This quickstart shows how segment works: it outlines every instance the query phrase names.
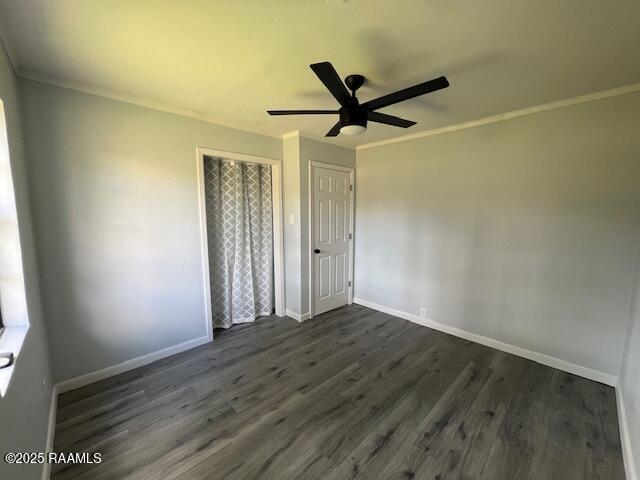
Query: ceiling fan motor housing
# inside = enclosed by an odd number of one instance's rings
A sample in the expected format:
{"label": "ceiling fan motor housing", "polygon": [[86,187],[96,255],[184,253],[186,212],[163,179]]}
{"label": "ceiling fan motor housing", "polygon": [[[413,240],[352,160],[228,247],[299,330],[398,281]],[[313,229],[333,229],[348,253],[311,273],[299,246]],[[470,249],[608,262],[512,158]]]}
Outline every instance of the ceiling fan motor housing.
{"label": "ceiling fan motor housing", "polygon": [[359,106],[357,103],[352,106],[340,108],[339,113],[341,126],[352,125],[359,125],[366,128],[367,124],[367,111]]}

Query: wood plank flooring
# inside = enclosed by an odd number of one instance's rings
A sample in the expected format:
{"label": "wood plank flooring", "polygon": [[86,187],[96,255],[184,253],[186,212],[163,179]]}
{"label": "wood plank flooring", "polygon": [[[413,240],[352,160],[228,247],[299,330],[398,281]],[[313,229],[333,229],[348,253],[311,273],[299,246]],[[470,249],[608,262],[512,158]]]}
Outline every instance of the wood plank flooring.
{"label": "wood plank flooring", "polygon": [[228,480],[313,479],[427,479],[548,480],[624,479],[614,390],[607,386],[355,305],[333,311],[302,324],[286,318],[268,317],[218,333],[214,342],[59,396],[55,442],[56,452],[101,452],[102,464],[54,466],[55,479],[224,479]]}

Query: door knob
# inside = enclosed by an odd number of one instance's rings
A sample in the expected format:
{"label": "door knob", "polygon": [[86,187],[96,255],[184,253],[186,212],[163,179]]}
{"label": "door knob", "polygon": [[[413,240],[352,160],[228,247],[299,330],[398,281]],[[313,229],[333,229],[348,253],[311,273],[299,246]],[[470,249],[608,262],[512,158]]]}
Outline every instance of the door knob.
{"label": "door knob", "polygon": [[316,248],[314,251],[315,254],[317,254],[321,253],[321,250],[320,250]]}

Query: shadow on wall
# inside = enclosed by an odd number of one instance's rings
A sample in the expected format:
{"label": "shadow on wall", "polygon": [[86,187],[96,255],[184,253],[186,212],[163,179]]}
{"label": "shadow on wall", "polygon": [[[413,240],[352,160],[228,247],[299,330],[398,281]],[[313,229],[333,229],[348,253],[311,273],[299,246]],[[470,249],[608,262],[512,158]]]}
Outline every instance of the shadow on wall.
{"label": "shadow on wall", "polygon": [[[118,362],[114,360],[132,358],[203,335],[194,330],[193,324],[203,323],[204,314],[202,307],[201,266],[196,189],[195,164],[183,165],[166,155],[135,154],[136,148],[145,149],[146,145],[138,145],[127,153],[119,152],[119,144],[131,146],[131,126],[110,124],[104,140],[88,138],[82,139],[73,158],[64,148],[43,159],[38,166],[46,182],[39,182],[40,198],[45,199],[46,207],[40,212],[47,234],[42,250],[47,277],[46,304],[52,318],[52,336],[57,381],[75,371],[79,374]],[[64,140],[64,132],[56,132],[52,138]]]}
{"label": "shadow on wall", "polygon": [[[394,58],[382,53],[402,50],[392,36],[385,32],[368,29],[357,33],[352,42],[357,45],[365,62],[357,65],[335,65],[349,71],[337,70],[343,79],[349,74],[358,73],[364,75],[366,80],[359,93],[362,102],[372,98],[376,98],[397,90],[411,86],[445,74],[453,85],[472,83],[472,73],[505,61],[505,54],[501,52],[484,52],[445,63],[436,63],[437,59],[429,48],[416,51],[412,54]],[[442,101],[427,95],[412,99],[410,105],[403,107],[426,110],[436,114],[442,114],[449,111],[449,106]],[[328,101],[327,92],[320,86],[311,90],[300,90],[295,93],[299,97],[319,102]],[[407,65],[424,65],[424,69],[420,74],[406,77]]]}

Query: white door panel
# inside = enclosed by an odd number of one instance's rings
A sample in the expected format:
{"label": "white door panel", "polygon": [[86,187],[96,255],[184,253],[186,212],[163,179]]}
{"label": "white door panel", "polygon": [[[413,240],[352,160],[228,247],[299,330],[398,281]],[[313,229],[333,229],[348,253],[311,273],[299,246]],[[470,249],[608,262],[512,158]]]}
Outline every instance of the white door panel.
{"label": "white door panel", "polygon": [[314,167],[313,176],[313,199],[312,218],[314,235],[312,246],[314,258],[314,315],[320,314],[348,303],[349,265],[350,201],[350,173],[326,168]]}
{"label": "white door panel", "polygon": [[345,201],[335,201],[335,236],[334,240],[343,242],[347,240],[348,224],[345,222],[348,218],[346,210],[346,206],[347,206]]}
{"label": "white door panel", "polygon": [[322,245],[330,244],[331,240],[330,236],[331,224],[331,201],[326,202],[322,202],[319,206],[319,214],[318,237],[318,243]]}
{"label": "white door panel", "polygon": [[319,299],[325,299],[330,297],[331,258],[331,257],[327,255],[323,255],[318,258],[319,287]]}
{"label": "white door panel", "polygon": [[340,253],[335,256],[335,288],[334,293],[339,294],[345,292],[346,289],[345,276],[346,271],[345,266],[345,254]]}

